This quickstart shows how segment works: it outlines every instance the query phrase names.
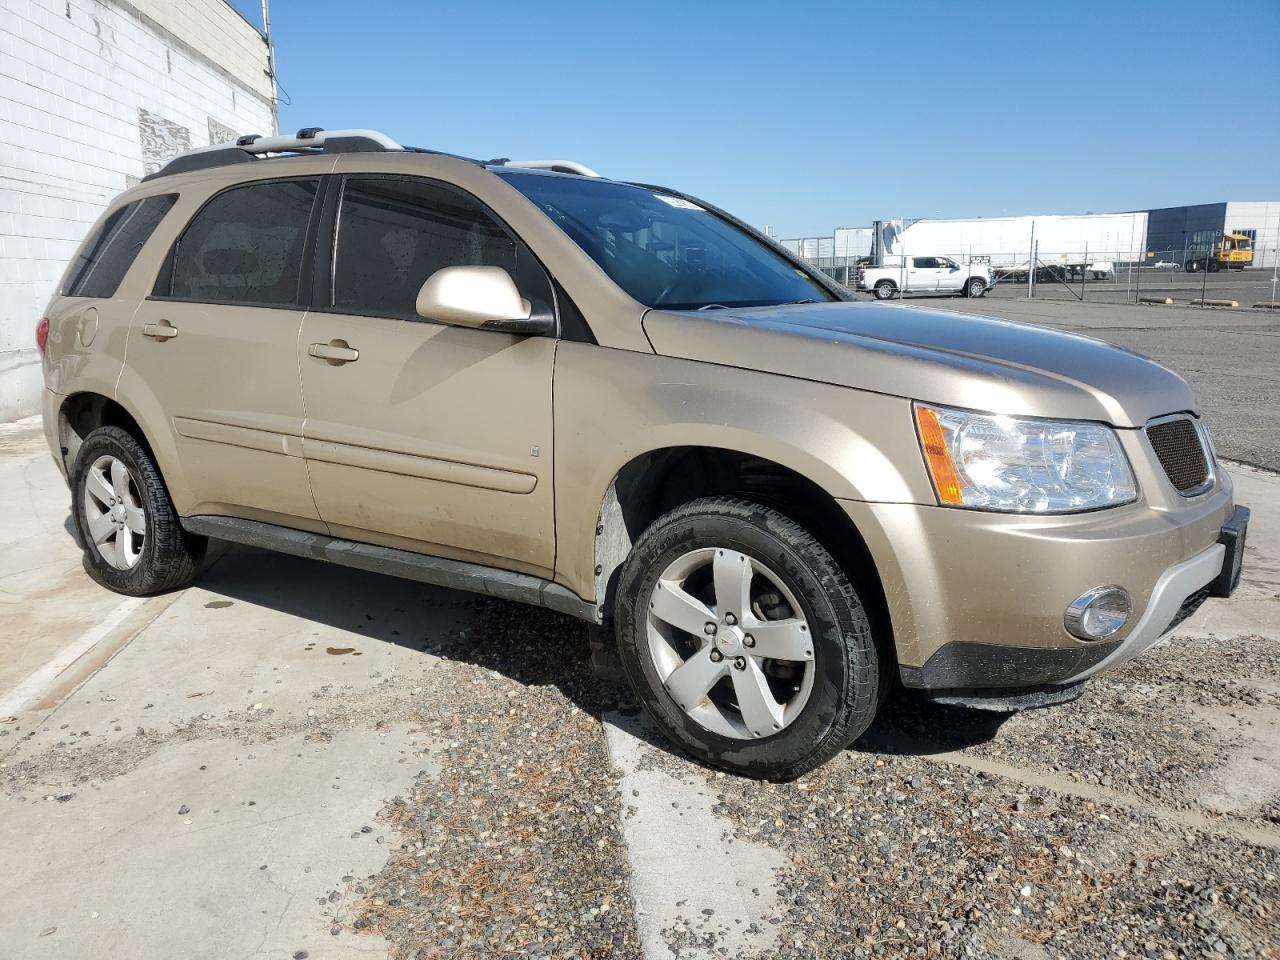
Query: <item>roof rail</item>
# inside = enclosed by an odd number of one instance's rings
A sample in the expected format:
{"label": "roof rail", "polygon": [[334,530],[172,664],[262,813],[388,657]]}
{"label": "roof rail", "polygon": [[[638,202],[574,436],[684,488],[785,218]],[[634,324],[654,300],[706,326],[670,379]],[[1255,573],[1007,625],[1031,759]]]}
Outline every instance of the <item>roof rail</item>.
{"label": "roof rail", "polygon": [[144,178],[145,180],[198,170],[257,160],[268,154],[290,154],[398,151],[404,149],[399,143],[378,131],[363,129],[325,131],[317,127],[308,127],[298,131],[296,135],[266,137],[254,134],[242,136],[233,144],[218,144],[190,150],[177,155],[159,170]]}
{"label": "roof rail", "polygon": [[567,173],[594,178],[603,178],[601,174],[589,167],[576,161],[568,160],[503,160],[499,165],[520,168],[546,170],[563,173]]}

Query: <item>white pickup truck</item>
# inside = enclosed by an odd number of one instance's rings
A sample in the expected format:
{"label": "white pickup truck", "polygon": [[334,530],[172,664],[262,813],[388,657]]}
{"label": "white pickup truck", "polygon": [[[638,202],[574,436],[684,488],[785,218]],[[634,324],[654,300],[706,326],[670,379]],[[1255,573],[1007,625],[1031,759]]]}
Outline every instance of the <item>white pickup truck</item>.
{"label": "white pickup truck", "polygon": [[867,266],[858,268],[856,286],[857,290],[873,292],[877,299],[886,300],[905,293],[918,294],[945,294],[975,297],[982,296],[991,286],[991,272],[988,264],[975,262],[965,266],[953,259],[943,256],[895,256],[890,264],[877,267]]}

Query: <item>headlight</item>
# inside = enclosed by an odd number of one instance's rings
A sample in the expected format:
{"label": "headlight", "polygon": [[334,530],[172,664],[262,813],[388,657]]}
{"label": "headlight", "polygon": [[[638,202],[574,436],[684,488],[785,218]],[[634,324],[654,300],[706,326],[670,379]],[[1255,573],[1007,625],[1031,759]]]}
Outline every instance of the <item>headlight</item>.
{"label": "headlight", "polygon": [[1105,425],[1090,422],[1011,417],[915,403],[915,413],[921,444],[940,504],[988,510],[1025,513],[1057,513],[1085,511],[1134,501],[1137,493],[1135,479],[1114,431]]}

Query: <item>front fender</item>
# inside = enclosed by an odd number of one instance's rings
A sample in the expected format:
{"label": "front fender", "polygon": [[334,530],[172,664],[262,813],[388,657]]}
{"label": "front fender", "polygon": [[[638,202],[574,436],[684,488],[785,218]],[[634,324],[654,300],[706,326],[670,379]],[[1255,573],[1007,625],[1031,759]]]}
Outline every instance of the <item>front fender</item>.
{"label": "front fender", "polygon": [[697,446],[730,450],[772,461],[805,476],[836,499],[890,503],[935,503],[915,434],[909,400],[793,378],[691,361],[565,342],[558,348],[554,389],[557,544],[556,579],[586,598],[595,598],[595,531],[607,493],[621,468],[645,453],[666,448]]}

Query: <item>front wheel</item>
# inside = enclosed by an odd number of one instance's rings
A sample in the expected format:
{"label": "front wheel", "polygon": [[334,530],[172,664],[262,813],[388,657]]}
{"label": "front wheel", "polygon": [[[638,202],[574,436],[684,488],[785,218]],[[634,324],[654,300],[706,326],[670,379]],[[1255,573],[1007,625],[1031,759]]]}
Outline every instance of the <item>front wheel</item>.
{"label": "front wheel", "polygon": [[874,292],[876,299],[883,300],[891,299],[896,294],[896,288],[892,281],[886,280],[882,280],[875,285]]}
{"label": "front wheel", "polygon": [[619,651],[626,675],[639,700],[667,738],[703,762],[746,776],[774,780],[789,780],[823,764],[868,728],[877,709],[882,667],[867,615],[852,583],[827,550],[805,529],[772,508],[733,498],[706,498],[678,507],[655,522],[639,539],[621,574],[616,615]]}
{"label": "front wheel", "polygon": [[206,550],[206,539],[186,533],[181,526],[159,472],[149,453],[131,434],[117,427],[109,426],[92,431],[80,447],[72,471],[72,509],[86,570],[95,580],[117,592],[134,596],[150,595],[184,586],[193,579]]}
{"label": "front wheel", "polygon": [[966,296],[972,298],[977,298],[982,296],[986,289],[985,284],[980,278],[972,278],[967,283],[965,291]]}

